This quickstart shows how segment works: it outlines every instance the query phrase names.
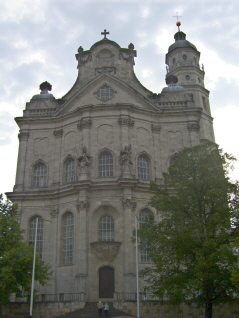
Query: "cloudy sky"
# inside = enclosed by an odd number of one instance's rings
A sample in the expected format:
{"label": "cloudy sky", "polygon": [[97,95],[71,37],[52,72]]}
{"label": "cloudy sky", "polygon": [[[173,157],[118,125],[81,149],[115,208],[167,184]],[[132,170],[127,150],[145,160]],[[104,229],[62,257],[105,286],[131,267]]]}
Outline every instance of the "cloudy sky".
{"label": "cloudy sky", "polygon": [[[75,53],[80,45],[86,50],[102,38],[101,32],[106,29],[110,32],[109,39],[115,41],[122,47],[127,48],[129,43],[133,43],[137,52],[137,57],[135,61],[135,73],[142,84],[155,93],[160,93],[165,84],[165,55],[170,44],[174,43],[174,34],[177,30],[175,25],[176,19],[176,11],[181,17],[181,30],[187,34],[187,39],[194,44],[201,53],[201,61],[205,68],[205,87],[211,91],[210,97],[211,109],[214,122],[216,141],[223,150],[233,154],[239,158],[238,128],[239,108],[239,0],[150,0],[1,0],[0,21],[0,68],[1,72],[0,97],[0,193],[11,191],[15,182],[15,176],[18,148],[18,128],[13,117],[21,116],[25,106],[32,96],[39,93],[39,84],[46,80],[53,85],[52,93],[57,98],[61,98],[72,86],[77,76]],[[237,163],[231,178],[239,180],[239,164]]]}

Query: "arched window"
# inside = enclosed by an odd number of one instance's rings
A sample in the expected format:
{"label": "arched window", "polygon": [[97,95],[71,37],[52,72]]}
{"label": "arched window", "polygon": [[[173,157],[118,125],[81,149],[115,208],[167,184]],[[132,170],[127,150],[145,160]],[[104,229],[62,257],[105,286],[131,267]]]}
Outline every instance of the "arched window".
{"label": "arched window", "polygon": [[[140,258],[142,262],[148,262],[150,261],[150,257],[148,252],[146,248],[147,248],[147,244],[145,242],[141,241],[140,246]],[[139,223],[140,225],[144,223],[145,223],[146,219],[150,217],[151,216],[151,212],[146,209],[140,211],[139,216]]]}
{"label": "arched window", "polygon": [[46,187],[47,185],[47,168],[45,164],[43,163],[38,163],[34,165],[33,169],[33,173],[32,186],[35,188],[42,187]]}
{"label": "arched window", "polygon": [[[38,254],[40,259],[42,259],[43,241],[43,233],[44,221],[41,217],[37,216],[36,216],[32,218],[31,217],[29,224],[29,241],[28,239],[29,244],[34,246],[35,242],[36,226],[37,224],[37,235],[36,240],[37,238],[36,245],[36,251]],[[37,221],[38,218],[38,223]]]}
{"label": "arched window", "polygon": [[99,177],[112,177],[113,175],[113,157],[111,153],[109,152],[103,152],[99,157]]}
{"label": "arched window", "polygon": [[114,220],[112,217],[108,216],[105,216],[101,218],[99,222],[99,241],[114,241]]}
{"label": "arched window", "polygon": [[74,159],[72,158],[68,158],[65,162],[64,167],[65,173],[65,177],[64,179],[65,183],[70,183],[75,181],[76,179],[76,164]]}
{"label": "arched window", "polygon": [[138,174],[138,178],[140,179],[149,180],[150,178],[150,161],[148,157],[149,156],[144,155],[140,155],[138,158],[137,162]]}
{"label": "arched window", "polygon": [[178,157],[178,154],[177,153],[173,155],[169,160],[169,165],[172,165]]}
{"label": "arched window", "polygon": [[74,217],[73,213],[69,212],[68,212],[63,215],[62,220],[62,254],[63,264],[65,265],[72,264],[73,262],[74,239]]}

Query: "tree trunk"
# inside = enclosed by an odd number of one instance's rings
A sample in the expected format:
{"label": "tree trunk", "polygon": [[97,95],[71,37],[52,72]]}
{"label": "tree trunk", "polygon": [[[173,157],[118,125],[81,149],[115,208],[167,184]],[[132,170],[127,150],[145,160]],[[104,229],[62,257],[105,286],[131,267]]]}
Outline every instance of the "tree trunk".
{"label": "tree trunk", "polygon": [[212,302],[208,301],[210,302],[206,302],[205,307],[205,318],[212,318]]}

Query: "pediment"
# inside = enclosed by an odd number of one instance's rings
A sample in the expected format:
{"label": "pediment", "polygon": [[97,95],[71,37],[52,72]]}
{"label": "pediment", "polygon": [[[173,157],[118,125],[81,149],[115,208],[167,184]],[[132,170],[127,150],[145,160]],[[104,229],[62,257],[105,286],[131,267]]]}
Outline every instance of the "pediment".
{"label": "pediment", "polygon": [[140,108],[151,110],[159,110],[148,98],[127,83],[113,75],[107,72],[105,72],[96,76],[95,78],[85,85],[77,90],[75,92],[65,103],[57,115],[68,113],[87,106],[108,105],[116,105],[116,107],[120,107],[120,105],[130,104]]}

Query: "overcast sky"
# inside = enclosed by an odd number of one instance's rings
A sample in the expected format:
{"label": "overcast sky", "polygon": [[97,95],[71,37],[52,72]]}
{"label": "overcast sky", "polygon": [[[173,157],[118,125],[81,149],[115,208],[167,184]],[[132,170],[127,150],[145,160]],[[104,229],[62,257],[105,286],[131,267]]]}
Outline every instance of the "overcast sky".
{"label": "overcast sky", "polygon": [[[174,35],[177,31],[175,15],[178,11],[182,25],[181,30],[185,32],[188,40],[194,44],[201,53],[200,62],[204,64],[205,72],[205,87],[210,90],[210,100],[212,115],[214,119],[214,126],[216,141],[223,150],[239,157],[238,129],[239,105],[239,0],[176,0],[65,0],[1,0],[0,21],[0,67],[1,73],[0,82],[0,178],[0,193],[11,191],[14,185],[18,150],[18,128],[13,117],[21,116],[26,104],[32,96],[39,93],[39,84],[46,80],[52,84],[52,93],[56,98],[60,98],[71,88],[77,77],[77,65],[75,54],[80,45],[87,51],[96,41],[102,40],[101,32],[106,28],[110,33],[108,38],[116,42],[123,48],[127,48],[129,43],[133,43],[137,52],[137,57],[135,61],[135,71],[136,75],[143,85],[155,93],[160,93],[165,84],[165,55],[170,44],[174,43]],[[239,180],[239,164],[237,163],[231,178]]]}

